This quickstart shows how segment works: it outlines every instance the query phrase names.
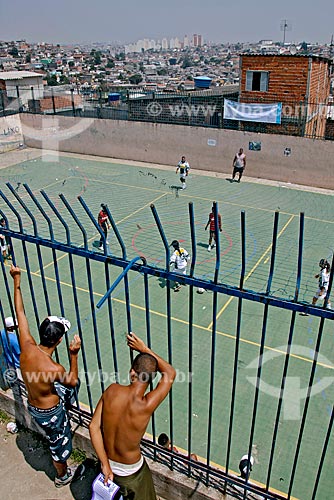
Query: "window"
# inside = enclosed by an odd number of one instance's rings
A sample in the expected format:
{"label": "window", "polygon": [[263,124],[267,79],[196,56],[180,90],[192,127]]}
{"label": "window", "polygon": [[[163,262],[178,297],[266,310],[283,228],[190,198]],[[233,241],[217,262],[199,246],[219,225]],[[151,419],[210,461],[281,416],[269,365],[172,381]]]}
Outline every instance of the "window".
{"label": "window", "polygon": [[269,73],[270,72],[262,71],[246,71],[246,91],[259,91],[266,92],[268,91]]}

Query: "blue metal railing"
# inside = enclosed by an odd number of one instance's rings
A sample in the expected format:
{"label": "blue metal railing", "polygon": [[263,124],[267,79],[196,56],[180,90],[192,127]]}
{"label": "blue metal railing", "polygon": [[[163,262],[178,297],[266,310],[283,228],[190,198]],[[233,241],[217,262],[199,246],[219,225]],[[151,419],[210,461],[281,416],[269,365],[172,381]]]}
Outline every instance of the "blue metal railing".
{"label": "blue metal railing", "polygon": [[[194,206],[189,202],[189,220],[192,258],[188,274],[178,276],[178,281],[189,287],[186,311],[187,353],[183,363],[191,375],[195,368],[195,290],[200,287],[212,293],[211,322],[206,331],[211,335],[206,370],[207,383],[206,422],[201,430],[205,451],[203,461],[195,461],[191,456],[195,448],[193,417],[194,411],[194,399],[198,388],[191,378],[186,389],[187,406],[184,412],[185,426],[186,453],[181,460],[176,453],[162,450],[156,442],[158,424],[156,415],[151,419],[152,441],[143,440],[145,452],[155,459],[165,461],[170,468],[178,470],[224,492],[236,487],[244,498],[250,492],[259,494],[268,499],[290,497],[295,485],[297,468],[301,460],[302,444],[308,419],[311,392],[318,363],[318,357],[326,321],[334,319],[334,312],[327,308],[328,298],[322,308],[298,302],[301,285],[305,223],[304,214],[300,215],[295,291],[292,301],[270,294],[275,275],[278,241],[279,213],[275,212],[271,248],[270,265],[264,294],[246,289],[246,213],[241,211],[240,270],[239,287],[220,282],[219,275],[222,266],[218,203],[213,202],[213,209],[215,224],[215,264],[212,280],[196,277],[197,245]],[[164,306],[166,311],[164,315],[168,362],[173,363],[175,356],[175,339],[173,335],[173,304],[171,296],[171,282],[176,279],[170,268],[170,245],[156,207],[151,204],[151,213],[164,250],[164,267],[151,266],[142,255],[128,260],[126,245],[108,206],[107,213],[114,237],[110,248],[91,210],[83,198],[78,198],[81,216],[63,194],[59,195],[60,205],[56,204],[45,192],[35,193],[24,183],[24,195],[20,194],[8,183],[6,192],[0,189],[0,214],[6,220],[1,232],[11,240],[13,263],[23,264],[27,275],[29,298],[37,326],[43,314],[49,315],[56,306],[64,317],[70,307],[76,322],[75,327],[82,341],[81,353],[88,410],[83,409],[78,403],[75,409],[80,418],[89,419],[96,403],[96,394],[100,395],[105,388],[104,369],[106,362],[114,368],[115,380],[119,382],[123,347],[118,343],[119,315],[123,314],[127,331],[132,331],[134,306],[130,299],[133,284],[128,275],[136,276],[143,286],[142,300],[147,344],[152,345],[152,317],[149,279],[156,276],[166,281]],[[253,393],[249,394],[251,410],[248,436],[243,437],[248,455],[252,454],[260,404],[259,398],[262,375],[262,359],[265,351],[269,312],[272,307],[291,312],[285,359],[278,385],[280,393],[272,422],[272,438],[268,445],[268,460],[263,487],[254,484],[251,477],[245,480],[238,478],[231,468],[235,460],[233,447],[237,414],[236,403],[238,388],[242,322],[245,302],[263,304],[263,312],[256,373],[257,383]],[[273,468],[275,463],[283,403],[296,323],[296,315],[305,311],[320,321],[304,405],[286,495],[272,491]],[[230,374],[231,390],[225,435],[227,447],[221,470],[214,467],[213,442],[223,437],[217,435],[213,424],[215,403],[217,399],[217,359],[219,355],[217,323],[220,314],[218,304],[221,297],[238,299],[233,354]],[[181,422],[177,416],[175,388],[168,395],[166,410],[172,449]],[[14,317],[12,295],[4,261],[1,254],[0,265],[4,287],[0,302],[0,315],[3,323],[7,307]],[[332,410],[323,441],[312,494],[314,499],[319,487],[334,419]],[[103,253],[90,249],[92,231],[104,240]],[[72,240],[73,228],[78,228],[82,241],[74,244]],[[105,304],[108,312],[103,315],[103,337],[98,313]],[[96,289],[95,276],[98,271],[105,290]],[[123,286],[121,293],[125,300],[119,300],[113,293],[121,282]],[[55,286],[58,304],[51,303],[50,286]],[[65,264],[69,283],[63,283],[61,259]],[[96,367],[98,375],[97,389],[89,376]],[[64,236],[56,237],[55,224],[63,226]],[[84,288],[88,300],[84,304],[79,295]],[[329,285],[330,294],[333,280],[333,261]],[[115,312],[116,306],[124,307],[124,313]],[[46,268],[52,269],[54,278],[47,275]],[[51,251],[51,262],[44,264]],[[57,351],[57,360],[61,359],[62,353]],[[47,233],[43,232],[42,223],[47,227]],[[35,261],[38,268],[32,271]],[[89,320],[91,327],[85,327]]]}

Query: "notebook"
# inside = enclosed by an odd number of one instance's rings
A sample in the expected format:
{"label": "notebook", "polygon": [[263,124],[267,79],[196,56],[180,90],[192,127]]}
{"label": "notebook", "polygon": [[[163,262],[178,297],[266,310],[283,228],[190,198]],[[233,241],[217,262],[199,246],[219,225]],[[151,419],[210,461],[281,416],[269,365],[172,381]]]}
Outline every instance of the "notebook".
{"label": "notebook", "polygon": [[105,486],[104,481],[104,477],[102,473],[100,473],[93,482],[93,493],[92,500],[123,500],[123,498],[119,491],[119,486],[109,480]]}

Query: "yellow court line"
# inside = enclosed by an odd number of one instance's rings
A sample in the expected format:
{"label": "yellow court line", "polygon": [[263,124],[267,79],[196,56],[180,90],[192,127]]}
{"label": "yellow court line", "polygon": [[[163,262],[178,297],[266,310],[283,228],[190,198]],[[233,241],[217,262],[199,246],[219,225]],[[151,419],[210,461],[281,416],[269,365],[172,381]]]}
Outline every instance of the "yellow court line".
{"label": "yellow court line", "polygon": [[[130,214],[116,222],[116,225],[118,225],[139,212],[148,206],[157,201],[161,198],[167,194],[163,193],[158,196],[151,201],[147,203],[140,208],[136,210]],[[53,261],[48,264],[42,267],[43,271],[44,270],[53,265],[55,263]],[[68,255],[66,252],[65,254],[55,260],[58,262]],[[88,244],[89,243],[94,240],[95,237],[96,239],[96,233],[94,236],[89,239],[88,240]],[[38,274],[39,276],[40,272],[38,269],[36,272],[37,276]]]}
{"label": "yellow court line", "polygon": [[[244,281],[245,282],[248,280],[255,270],[260,264],[272,247],[272,243],[271,243],[249,272]],[[230,297],[228,300],[217,314],[216,319],[217,320],[226,309],[233,299],[235,297]],[[277,237],[277,239],[281,236],[290,223],[294,218],[296,216],[292,215],[279,233]],[[212,322],[208,325],[208,329],[212,329],[213,322]]]}
{"label": "yellow court line", "polygon": [[[247,205],[237,203],[223,200],[216,200],[220,203],[233,206],[272,213],[274,213],[277,211],[282,215],[295,216],[299,216],[299,213],[295,214],[279,210],[275,210],[271,209],[258,207]],[[139,189],[151,191],[158,191],[158,188],[151,188],[140,186],[115,182],[116,181],[103,181],[100,179],[89,178],[90,181],[100,183],[121,186],[130,188],[135,189]],[[182,196],[186,198],[195,199],[205,201],[212,203],[212,198],[208,198],[200,196],[195,196],[190,194],[182,193]],[[308,216],[303,217],[309,220],[313,220],[319,222],[334,224],[334,221],[330,221],[316,218]],[[175,196],[169,191],[167,191],[163,194],[170,196]]]}
{"label": "yellow court line", "polygon": [[[290,357],[293,358],[310,363],[313,363],[313,360],[296,354],[290,353]],[[240,338],[240,342],[251,345],[256,347],[260,347],[260,343],[246,339]],[[216,331],[217,334],[232,340],[236,339],[236,335],[229,334],[224,332]],[[268,346],[264,346],[264,349],[282,354],[282,355],[286,355],[286,352],[279,349]],[[185,325],[190,326],[188,321],[171,316],[171,320]],[[207,327],[193,323],[193,327],[210,333],[210,329]],[[157,311],[150,310],[151,314],[167,319],[167,316],[165,313],[161,313]],[[142,306],[136,304],[130,303],[130,306],[141,311],[146,312],[146,308]],[[317,366],[329,369],[334,370],[334,366],[328,365],[324,363],[317,362]],[[125,305],[126,303],[124,300],[116,298],[112,298],[113,301]],[[89,293],[89,290],[81,287],[76,286],[76,289],[85,293]],[[60,281],[61,285],[71,288],[73,288],[72,284],[65,282]],[[105,295],[94,291],[93,295],[98,297],[102,297]],[[45,277],[46,280],[56,283],[56,279],[49,277]],[[31,274],[35,276],[40,277],[40,275],[36,273],[31,272]],[[20,270],[26,272],[26,271],[27,270]]]}

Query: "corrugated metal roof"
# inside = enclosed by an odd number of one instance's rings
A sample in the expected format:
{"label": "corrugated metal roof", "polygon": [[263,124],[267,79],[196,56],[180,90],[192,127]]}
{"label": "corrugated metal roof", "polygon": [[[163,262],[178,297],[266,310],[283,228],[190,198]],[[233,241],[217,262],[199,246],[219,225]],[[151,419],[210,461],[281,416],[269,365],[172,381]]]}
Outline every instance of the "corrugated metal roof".
{"label": "corrugated metal roof", "polygon": [[311,57],[313,59],[320,59],[327,62],[331,62],[331,59],[327,57],[321,55],[313,54],[304,54],[298,53],[294,54],[290,53],[286,53],[268,52],[264,53],[253,51],[255,52],[243,52],[239,53],[239,56],[244,57],[250,56],[273,57],[273,56],[278,57],[292,57],[307,58]]}
{"label": "corrugated metal roof", "polygon": [[21,80],[25,78],[32,77],[42,77],[44,76],[39,73],[27,71],[10,71],[6,72],[0,72],[0,80]]}

